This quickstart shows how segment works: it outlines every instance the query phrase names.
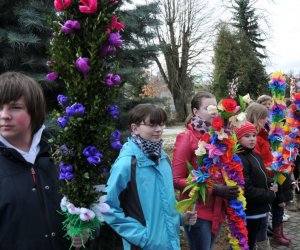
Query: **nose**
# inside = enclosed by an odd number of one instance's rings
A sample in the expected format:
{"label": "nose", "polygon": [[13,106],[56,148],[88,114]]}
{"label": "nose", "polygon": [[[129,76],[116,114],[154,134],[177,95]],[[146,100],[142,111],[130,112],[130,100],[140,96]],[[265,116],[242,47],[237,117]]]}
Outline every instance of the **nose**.
{"label": "nose", "polygon": [[9,109],[6,107],[2,107],[0,110],[0,118],[3,119],[10,119],[11,117],[11,115]]}

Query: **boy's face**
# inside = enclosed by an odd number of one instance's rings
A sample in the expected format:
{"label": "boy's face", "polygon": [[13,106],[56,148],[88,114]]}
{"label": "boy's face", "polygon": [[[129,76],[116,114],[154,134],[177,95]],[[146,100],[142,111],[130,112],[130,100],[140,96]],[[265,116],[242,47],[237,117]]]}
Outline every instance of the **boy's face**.
{"label": "boy's face", "polygon": [[163,131],[165,124],[159,124],[161,125],[155,124],[151,124],[149,121],[149,117],[147,117],[145,121],[146,122],[142,122],[139,124],[134,124],[136,123],[131,124],[131,128],[134,134],[138,135],[142,138],[146,140],[148,140],[156,142],[160,141]]}
{"label": "boy's face", "polygon": [[16,101],[12,101],[9,103],[0,105],[0,133],[9,143],[18,148],[23,148],[25,144],[31,143],[31,134],[32,136],[31,127],[31,118],[27,110],[26,103],[24,97],[22,97]]}
{"label": "boy's face", "polygon": [[256,134],[257,133],[248,133],[246,134],[242,137],[239,139],[239,142],[243,147],[251,149],[255,148],[257,139]]}
{"label": "boy's face", "polygon": [[271,100],[268,100],[261,103],[261,104],[267,108],[269,110],[271,110],[272,106],[272,104],[273,104]]}

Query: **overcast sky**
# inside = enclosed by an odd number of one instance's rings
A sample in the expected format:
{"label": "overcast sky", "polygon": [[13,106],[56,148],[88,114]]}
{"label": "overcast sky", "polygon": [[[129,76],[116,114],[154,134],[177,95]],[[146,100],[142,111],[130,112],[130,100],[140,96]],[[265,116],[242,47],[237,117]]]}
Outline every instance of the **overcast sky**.
{"label": "overcast sky", "polygon": [[[269,37],[264,43],[268,51],[269,59],[266,63],[268,73],[278,70],[288,73],[292,71],[295,75],[300,73],[300,17],[300,0],[257,0],[256,4],[253,6],[258,9],[256,10],[265,16],[268,23],[269,27],[265,26],[265,22],[260,25],[265,30]],[[229,12],[224,9],[224,2],[230,2],[227,0],[208,0],[210,5],[217,8],[217,18],[220,18],[224,20],[228,20],[230,16]],[[146,4],[146,0],[134,0],[134,2]]]}

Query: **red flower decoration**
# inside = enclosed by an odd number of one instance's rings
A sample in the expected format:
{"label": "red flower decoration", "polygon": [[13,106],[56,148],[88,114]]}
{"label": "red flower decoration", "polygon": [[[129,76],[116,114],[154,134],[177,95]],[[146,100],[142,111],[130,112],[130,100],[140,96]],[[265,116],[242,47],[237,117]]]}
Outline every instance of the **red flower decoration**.
{"label": "red flower decoration", "polygon": [[228,98],[222,100],[222,105],[224,108],[226,112],[235,112],[235,110],[237,107],[237,103],[234,99]]}
{"label": "red flower decoration", "polygon": [[300,93],[295,93],[294,97],[296,101],[297,100],[300,100]]}
{"label": "red flower decoration", "polygon": [[220,131],[224,126],[224,122],[222,118],[220,117],[215,117],[214,119],[213,117],[212,124],[211,122],[212,128],[216,131]]}
{"label": "red flower decoration", "polygon": [[54,5],[55,9],[59,11],[63,11],[66,8],[70,6],[71,2],[71,0],[54,0]]}
{"label": "red flower decoration", "polygon": [[111,19],[109,27],[110,29],[118,31],[122,30],[125,26],[126,25],[122,22],[119,22],[117,17],[114,14],[111,18]]}
{"label": "red flower decoration", "polygon": [[97,12],[98,2],[97,0],[80,0],[80,2],[84,5],[80,5],[79,8],[80,12],[87,14],[95,14]]}

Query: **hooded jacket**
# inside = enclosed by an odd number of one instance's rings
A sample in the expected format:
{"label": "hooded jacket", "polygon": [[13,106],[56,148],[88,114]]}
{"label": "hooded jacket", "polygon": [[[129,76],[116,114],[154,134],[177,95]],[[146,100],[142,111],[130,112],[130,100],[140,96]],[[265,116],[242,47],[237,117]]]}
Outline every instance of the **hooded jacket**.
{"label": "hooded jacket", "polygon": [[136,249],[155,250],[153,249],[166,250],[180,250],[179,236],[180,214],[176,211],[174,206],[176,202],[173,184],[171,166],[166,154],[163,150],[159,163],[157,165],[145,155],[135,143],[128,139],[128,142],[124,144],[118,157],[112,167],[106,190],[107,194],[106,203],[111,207],[108,213],[103,214],[104,219],[123,239],[124,250]]}
{"label": "hooded jacket", "polygon": [[[197,163],[196,165],[197,157],[195,154],[195,150],[198,148],[198,144],[202,137],[201,133],[193,129],[192,125],[188,123],[187,129],[179,134],[176,138],[172,163],[172,168],[175,188],[182,192],[184,188],[188,185],[185,179],[189,176],[189,171],[186,165],[188,162],[192,164],[195,170],[197,167]],[[225,203],[223,198],[217,196],[213,196],[211,190],[209,190],[210,194],[210,198],[205,204],[199,200],[196,205],[197,213],[198,218],[212,222],[212,232],[217,235],[219,224],[224,221],[225,215]],[[180,196],[180,200],[188,198],[188,191],[186,193]]]}
{"label": "hooded jacket", "polygon": [[53,162],[51,161],[47,139],[44,131],[40,144],[40,150],[33,165],[28,162],[14,149],[6,147],[0,141],[0,250],[64,250],[69,248],[70,244],[63,236],[62,227],[62,219],[58,212],[60,209],[60,196],[58,192],[58,170]]}
{"label": "hooded jacket", "polygon": [[267,176],[262,158],[256,153],[252,149],[248,149],[244,148],[243,152],[238,153],[243,165],[243,170],[245,181],[245,196],[247,204],[246,209],[246,216],[263,214],[269,212],[271,207],[270,204],[274,201],[275,197],[275,192],[269,189],[272,181]]}

